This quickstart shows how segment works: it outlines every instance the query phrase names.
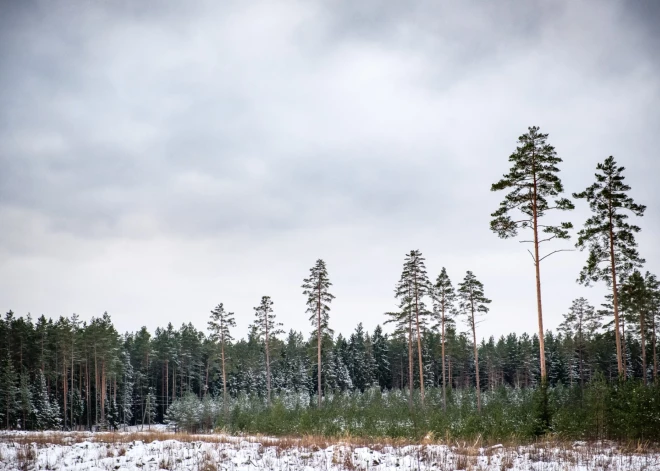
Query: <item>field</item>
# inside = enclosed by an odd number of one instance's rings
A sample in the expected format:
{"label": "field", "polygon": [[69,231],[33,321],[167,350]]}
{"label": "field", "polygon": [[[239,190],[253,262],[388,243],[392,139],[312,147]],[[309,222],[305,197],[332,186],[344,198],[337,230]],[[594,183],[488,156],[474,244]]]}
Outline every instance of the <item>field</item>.
{"label": "field", "polygon": [[84,470],[131,471],[162,470],[239,471],[297,471],[326,470],[370,471],[519,470],[631,470],[660,471],[660,450],[643,443],[617,444],[605,442],[592,443],[578,442],[542,442],[522,446],[457,442],[444,444],[430,439],[415,444],[398,441],[369,442],[361,439],[347,439],[334,442],[314,437],[294,438],[250,437],[234,437],[221,434],[205,435],[177,434],[160,430],[139,432],[101,433],[8,432],[0,435],[0,470]]}

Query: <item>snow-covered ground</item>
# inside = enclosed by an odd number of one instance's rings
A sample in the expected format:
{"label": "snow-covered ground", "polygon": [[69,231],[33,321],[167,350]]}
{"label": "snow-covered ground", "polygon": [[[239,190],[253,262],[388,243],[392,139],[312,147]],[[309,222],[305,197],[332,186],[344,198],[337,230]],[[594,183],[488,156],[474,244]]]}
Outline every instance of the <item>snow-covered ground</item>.
{"label": "snow-covered ground", "polygon": [[473,448],[469,445],[359,446],[340,444],[319,447],[312,444],[298,445],[276,439],[266,439],[209,435],[190,436],[180,439],[168,439],[168,435],[160,432],[154,441],[154,433],[136,434],[116,434],[112,435],[70,434],[4,433],[0,435],[0,470],[83,470],[132,471],[161,470],[240,471],[310,471],[314,470],[335,471],[371,471],[518,470],[546,470],[550,471],[577,470],[629,470],[660,471],[660,453],[622,451],[612,444],[591,444],[577,443],[561,445]]}

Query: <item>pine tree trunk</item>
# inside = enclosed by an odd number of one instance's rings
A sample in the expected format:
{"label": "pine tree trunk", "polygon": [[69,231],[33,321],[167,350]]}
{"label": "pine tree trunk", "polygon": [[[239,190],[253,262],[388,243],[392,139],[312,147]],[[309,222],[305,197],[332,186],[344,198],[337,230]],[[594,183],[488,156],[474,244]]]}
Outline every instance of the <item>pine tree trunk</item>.
{"label": "pine tree trunk", "polygon": [[615,323],[615,336],[617,355],[618,374],[621,379],[625,379],[625,373],[623,363],[622,343],[620,333],[619,311],[616,272],[616,263],[614,247],[613,219],[611,201],[609,203],[609,236],[611,271],[613,295],[613,304]]}
{"label": "pine tree trunk", "polygon": [[414,388],[413,379],[413,363],[412,340],[412,316],[409,315],[409,328],[408,351],[408,357],[409,363],[408,368],[408,372],[409,398],[409,407],[412,411],[413,405],[413,392]]}
{"label": "pine tree trunk", "polygon": [[442,377],[443,410],[446,411],[446,388],[445,365],[445,302],[444,298],[442,302],[441,321],[441,336],[442,334],[441,343]]}
{"label": "pine tree trunk", "polygon": [[647,383],[647,373],[646,354],[645,331],[645,314],[643,310],[640,313],[640,324],[641,346],[642,365],[643,375],[643,382],[645,386]]}
{"label": "pine tree trunk", "polygon": [[480,382],[479,368],[478,349],[476,335],[476,330],[475,313],[473,300],[471,300],[471,313],[472,311],[471,324],[473,333],[474,351],[475,360],[476,378],[476,382],[477,404],[478,412],[481,412],[481,405]]}
{"label": "pine tree trunk", "polygon": [[542,383],[547,381],[546,364],[545,358],[544,337],[541,290],[540,266],[539,249],[538,226],[537,197],[537,180],[536,173],[534,170],[533,199],[532,207],[533,211],[533,231],[534,235],[535,265],[536,285],[539,338],[540,361],[541,379]]}
{"label": "pine tree trunk", "polygon": [[225,422],[228,418],[227,395],[226,369],[225,366],[225,351],[224,332],[221,335],[221,356],[222,366],[223,388],[223,406],[225,417]]}
{"label": "pine tree trunk", "polygon": [[169,396],[169,361],[167,358],[165,361],[165,401],[163,413],[164,414],[167,412]]}
{"label": "pine tree trunk", "polygon": [[322,402],[322,396],[321,363],[321,284],[319,279],[318,290],[317,320],[317,350],[318,370],[317,372],[318,376],[317,380],[318,384],[318,406],[320,409]]}
{"label": "pine tree trunk", "polygon": [[653,311],[651,314],[652,334],[652,338],[653,364],[653,369],[652,376],[654,383],[657,382],[657,378],[658,368],[657,361],[656,338],[656,315]]}
{"label": "pine tree trunk", "polygon": [[419,295],[416,274],[414,275],[415,295],[416,326],[417,337],[418,355],[419,369],[421,401],[422,406],[424,406],[424,387],[423,366],[421,338],[419,315]]}
{"label": "pine tree trunk", "polygon": [[68,382],[68,376],[66,364],[66,359],[63,355],[63,412],[64,410],[63,417],[63,424],[64,430],[66,430],[67,424],[67,404]]}
{"label": "pine tree trunk", "polygon": [[271,379],[270,370],[269,347],[269,336],[268,315],[268,311],[265,314],[265,350],[266,362],[267,384],[267,388],[268,404],[271,405]]}

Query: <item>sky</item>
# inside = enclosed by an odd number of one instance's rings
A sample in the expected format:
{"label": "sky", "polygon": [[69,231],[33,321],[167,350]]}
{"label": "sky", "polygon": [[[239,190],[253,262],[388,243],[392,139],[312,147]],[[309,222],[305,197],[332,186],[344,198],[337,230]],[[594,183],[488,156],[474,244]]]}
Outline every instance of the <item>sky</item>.
{"label": "sky", "polygon": [[[635,201],[648,206],[637,239],[646,270],[660,274],[660,157],[660,2],[648,1],[457,2],[336,1],[332,2],[100,1],[0,1],[0,310],[56,318],[77,313],[84,321],[108,311],[120,332],[191,322],[205,331],[209,313],[219,302],[237,315],[236,336],[244,336],[262,295],[272,296],[275,312],[285,328],[311,332],[301,284],[318,258],[326,260],[334,296],[329,325],[346,336],[361,322],[371,331],[397,304],[393,294],[407,251],[421,250],[433,280],[445,266],[455,286],[470,269],[484,285],[491,309],[478,328],[478,337],[537,331],[534,268],[526,246],[515,240],[500,240],[489,228],[490,216],[504,196],[489,189],[509,168],[508,158],[528,126],[539,126],[562,159],[561,176],[568,195],[592,184],[596,164],[612,154],[623,167]],[[603,301],[605,286],[584,287],[575,283],[587,253],[577,251],[557,253],[541,263],[545,328],[555,329],[574,298],[584,296],[597,306]],[[590,214],[585,201],[578,201],[576,210],[561,216],[579,229]],[[544,250],[571,249],[574,242],[559,243]]]}

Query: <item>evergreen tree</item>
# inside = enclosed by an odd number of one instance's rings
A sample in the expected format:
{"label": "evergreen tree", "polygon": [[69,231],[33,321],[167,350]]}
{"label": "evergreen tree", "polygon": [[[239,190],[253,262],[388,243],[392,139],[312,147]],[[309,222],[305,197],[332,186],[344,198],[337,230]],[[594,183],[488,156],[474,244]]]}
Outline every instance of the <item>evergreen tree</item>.
{"label": "evergreen tree", "polygon": [[276,338],[276,336],[284,332],[281,328],[282,324],[277,322],[272,308],[273,303],[269,296],[263,296],[260,305],[254,308],[256,318],[255,322],[257,337],[264,340],[265,349],[266,371],[267,397],[270,405],[271,399],[271,382],[270,359],[270,340]]}
{"label": "evergreen tree", "polygon": [[28,420],[31,416],[33,412],[33,403],[32,392],[29,381],[29,376],[26,372],[20,373],[18,397],[18,403],[21,414],[21,429],[28,429]]}
{"label": "evergreen tree", "polygon": [[211,332],[211,338],[215,341],[220,342],[221,352],[221,364],[223,388],[223,406],[226,417],[228,412],[227,381],[225,351],[226,347],[233,339],[229,329],[236,326],[233,312],[226,312],[222,303],[219,303],[211,313],[211,317],[208,323],[208,327]]}
{"label": "evergreen tree", "polygon": [[[535,267],[536,281],[537,309],[540,347],[540,365],[542,381],[546,378],[546,369],[544,351],[544,334],[541,289],[540,264],[544,259],[560,250],[553,251],[543,256],[540,255],[540,244],[555,239],[570,239],[568,231],[573,225],[569,222],[563,222],[558,225],[539,224],[539,220],[550,210],[574,210],[574,204],[566,198],[558,198],[564,191],[561,180],[558,175],[559,171],[558,165],[563,161],[557,155],[554,147],[547,143],[547,134],[540,133],[538,127],[529,127],[528,132],[519,137],[516,150],[508,159],[513,164],[509,172],[499,181],[491,186],[491,191],[510,190],[496,212],[492,213],[491,230],[503,239],[515,237],[520,229],[528,229],[532,231],[532,240],[522,242],[532,242],[534,251],[530,252]],[[515,210],[521,214],[514,219],[509,214]]]}
{"label": "evergreen tree", "polygon": [[443,409],[446,410],[446,357],[445,353],[446,337],[446,330],[447,324],[454,315],[455,292],[450,279],[444,266],[433,287],[433,303],[434,313],[441,331],[441,354]]}
{"label": "evergreen tree", "polygon": [[122,423],[126,426],[131,422],[133,415],[132,409],[133,407],[133,368],[130,359],[130,355],[126,350],[123,353],[122,389],[121,387],[119,410],[121,423]]}
{"label": "evergreen tree", "polygon": [[649,309],[650,294],[647,290],[647,286],[646,281],[639,271],[635,270],[621,285],[619,301],[622,313],[631,324],[638,323],[639,332],[641,343],[641,349],[640,353],[642,366],[642,379],[645,385],[647,382],[647,370],[646,341],[648,333],[648,324],[647,317]]}
{"label": "evergreen tree", "polygon": [[33,390],[33,419],[36,429],[41,430],[46,430],[58,428],[60,424],[61,420],[59,416],[59,408],[56,402],[52,402],[49,396],[45,376],[40,369]]}
{"label": "evergreen tree", "polygon": [[2,362],[0,369],[0,412],[5,426],[8,430],[15,427],[19,411],[19,407],[18,396],[19,390],[17,386],[17,375],[8,352]]}
{"label": "evergreen tree", "polygon": [[657,344],[657,327],[660,320],[660,283],[657,279],[657,277],[649,272],[645,272],[645,279],[646,291],[648,294],[648,314],[650,322],[652,349],[653,366],[652,371],[652,379],[657,383],[658,375]]}
{"label": "evergreen tree", "polygon": [[405,258],[402,274],[395,290],[396,297],[402,301],[402,310],[406,312],[410,312],[410,318],[415,326],[417,342],[419,379],[422,406],[424,403],[424,389],[422,347],[421,331],[425,326],[425,321],[428,314],[423,300],[425,296],[429,295],[431,290],[430,282],[428,278],[425,266],[425,260],[419,250],[412,250]]}
{"label": "evergreen tree", "polygon": [[482,315],[488,312],[487,304],[491,303],[491,300],[485,297],[483,284],[479,281],[471,271],[467,271],[466,275],[463,280],[458,286],[459,307],[466,317],[467,322],[473,333],[474,360],[476,375],[477,408],[481,412],[481,400],[479,370],[479,359],[477,345],[476,334],[477,316]]}
{"label": "evergreen tree", "polygon": [[381,389],[392,388],[391,384],[392,378],[390,365],[388,340],[387,335],[383,333],[381,326],[377,324],[372,337],[372,350],[375,363],[376,379]]}
{"label": "evergreen tree", "polygon": [[310,270],[310,276],[303,281],[303,294],[307,296],[307,311],[310,315],[310,320],[316,331],[317,353],[317,374],[318,396],[318,406],[321,407],[322,395],[322,382],[321,378],[322,366],[322,347],[323,337],[327,335],[331,335],[332,331],[329,327],[329,320],[330,304],[335,297],[329,291],[332,284],[329,280],[328,274],[325,262],[319,258]]}
{"label": "evergreen tree", "polygon": [[646,210],[645,206],[636,204],[628,194],[631,188],[624,183],[623,167],[618,167],[612,155],[597,165],[596,182],[580,193],[573,194],[574,198],[587,200],[593,215],[584,223],[584,228],[579,231],[577,246],[581,251],[588,247],[589,254],[586,264],[580,274],[578,281],[588,286],[592,282],[603,280],[612,288],[618,370],[620,376],[624,375],[623,355],[619,325],[619,304],[617,282],[617,276],[625,276],[645,261],[639,257],[634,234],[640,231],[639,227],[627,222],[629,212],[641,218]]}
{"label": "evergreen tree", "polygon": [[559,330],[567,334],[572,333],[575,335],[578,358],[580,386],[584,388],[584,368],[585,340],[591,337],[597,330],[600,327],[599,316],[596,312],[594,307],[590,305],[585,298],[581,297],[573,301],[568,313],[564,314],[564,321],[559,325]]}

